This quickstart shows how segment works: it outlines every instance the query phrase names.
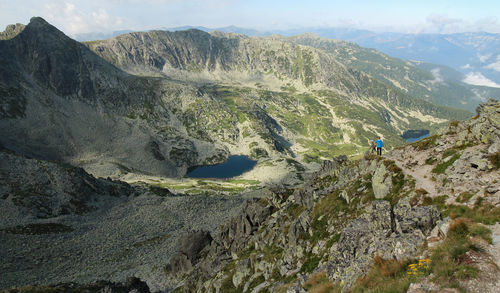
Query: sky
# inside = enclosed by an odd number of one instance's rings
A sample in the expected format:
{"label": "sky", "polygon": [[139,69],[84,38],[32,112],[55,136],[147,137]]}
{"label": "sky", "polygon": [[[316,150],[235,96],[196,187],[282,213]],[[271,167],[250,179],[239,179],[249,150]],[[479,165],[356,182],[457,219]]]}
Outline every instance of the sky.
{"label": "sky", "polygon": [[413,33],[450,33],[470,31],[482,31],[500,33],[500,1],[496,0],[419,0],[415,1],[369,0],[310,0],[306,1],[292,0],[285,1],[257,0],[101,0],[0,0],[0,30],[13,23],[27,24],[32,16],[40,16],[70,36],[83,33],[108,32],[120,30],[146,30],[190,25],[214,28],[232,25],[261,30],[270,30],[315,27],[349,27],[368,30]]}

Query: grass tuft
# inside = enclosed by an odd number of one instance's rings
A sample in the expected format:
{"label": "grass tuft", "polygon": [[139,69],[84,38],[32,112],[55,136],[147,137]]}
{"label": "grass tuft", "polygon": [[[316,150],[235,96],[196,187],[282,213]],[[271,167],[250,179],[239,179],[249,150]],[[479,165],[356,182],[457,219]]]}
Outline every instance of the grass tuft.
{"label": "grass tuft", "polygon": [[453,164],[454,162],[460,158],[460,154],[454,154],[448,161],[438,164],[432,171],[433,173],[440,174],[444,174],[447,168]]}
{"label": "grass tuft", "polygon": [[304,284],[304,288],[309,292],[314,293],[340,293],[341,291],[341,287],[331,282],[326,274],[326,272],[319,272],[310,276],[309,280]]}
{"label": "grass tuft", "polygon": [[500,169],[500,152],[495,152],[497,153],[491,154],[488,156],[489,160],[494,167],[496,169]]}
{"label": "grass tuft", "polygon": [[350,292],[395,292],[406,292],[412,282],[415,278],[407,273],[408,268],[412,261],[385,260],[377,256],[374,259],[374,264],[370,271],[363,277],[357,280],[353,287],[352,286]]}

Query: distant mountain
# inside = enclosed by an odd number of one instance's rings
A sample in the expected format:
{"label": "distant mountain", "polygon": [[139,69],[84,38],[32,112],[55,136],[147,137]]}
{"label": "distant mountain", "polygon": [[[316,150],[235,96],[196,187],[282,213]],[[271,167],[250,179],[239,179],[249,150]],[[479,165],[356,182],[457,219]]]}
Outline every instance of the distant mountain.
{"label": "distant mountain", "polygon": [[[500,85],[500,35],[489,33],[470,33],[448,34],[393,34],[385,33],[361,36],[357,35],[353,35],[350,37],[333,33],[327,37],[342,37],[347,40],[356,42],[362,46],[374,48],[394,57],[416,60],[432,63],[447,65],[465,74],[471,74],[478,73]],[[471,80],[468,82],[475,82]]]}
{"label": "distant mountain", "polygon": [[463,82],[465,75],[446,66],[414,61],[406,61],[388,56],[374,49],[369,49],[347,42],[321,38],[312,34],[304,34],[289,38],[294,42],[317,48],[334,55],[339,62],[367,73],[389,85],[399,88],[409,95],[431,101],[439,104],[468,109],[473,111],[479,102],[492,98],[500,99],[500,89],[494,88],[473,86]]}

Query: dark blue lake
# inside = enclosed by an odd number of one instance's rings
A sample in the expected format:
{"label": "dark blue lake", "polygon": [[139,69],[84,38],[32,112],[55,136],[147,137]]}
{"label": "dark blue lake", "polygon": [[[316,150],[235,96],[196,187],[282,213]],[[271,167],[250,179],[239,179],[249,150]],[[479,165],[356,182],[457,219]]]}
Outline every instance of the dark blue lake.
{"label": "dark blue lake", "polygon": [[424,134],[424,135],[417,137],[408,138],[405,140],[411,143],[415,142],[419,140],[429,136],[431,134]]}
{"label": "dark blue lake", "polygon": [[425,129],[419,129],[415,130],[409,130],[404,132],[402,136],[406,141],[412,143],[429,136],[430,135],[430,131]]}
{"label": "dark blue lake", "polygon": [[195,178],[216,178],[225,179],[234,177],[242,174],[253,169],[257,162],[253,160],[246,156],[231,156],[223,163],[214,165],[206,166],[202,166],[196,167],[187,173],[186,177]]}

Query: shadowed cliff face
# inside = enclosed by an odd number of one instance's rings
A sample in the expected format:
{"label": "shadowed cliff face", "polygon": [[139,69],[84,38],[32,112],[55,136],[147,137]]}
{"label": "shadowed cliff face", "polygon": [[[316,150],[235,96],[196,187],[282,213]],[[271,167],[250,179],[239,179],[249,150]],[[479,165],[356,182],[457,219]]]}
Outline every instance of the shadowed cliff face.
{"label": "shadowed cliff face", "polygon": [[[1,54],[9,69],[15,72],[21,71],[25,74],[23,78],[26,82],[35,83],[43,88],[47,89],[62,97],[69,96],[76,97],[90,104],[116,102],[113,106],[124,105],[130,101],[130,97],[139,98],[124,82],[128,75],[100,58],[84,46],[68,37],[41,18],[32,18],[31,22],[15,37],[1,43],[2,49]],[[3,83],[11,84],[20,81],[12,77],[11,81],[2,79]]]}
{"label": "shadowed cliff face", "polygon": [[[0,58],[2,65],[0,72],[0,96],[1,100],[0,119],[2,126],[2,144],[7,148],[26,154],[41,158],[65,161],[82,165],[78,160],[86,161],[99,154],[106,161],[130,161],[126,165],[146,172],[150,170],[168,175],[175,175],[177,172],[168,161],[161,162],[155,158],[152,152],[144,152],[148,142],[154,139],[148,129],[144,129],[128,124],[123,117],[132,108],[142,107],[156,97],[151,85],[154,81],[128,75],[107,62],[79,43],[69,38],[41,18],[33,18],[25,28],[13,38],[0,41]],[[103,173],[111,176],[115,171],[108,170]],[[151,162],[144,165],[144,160]]]}

